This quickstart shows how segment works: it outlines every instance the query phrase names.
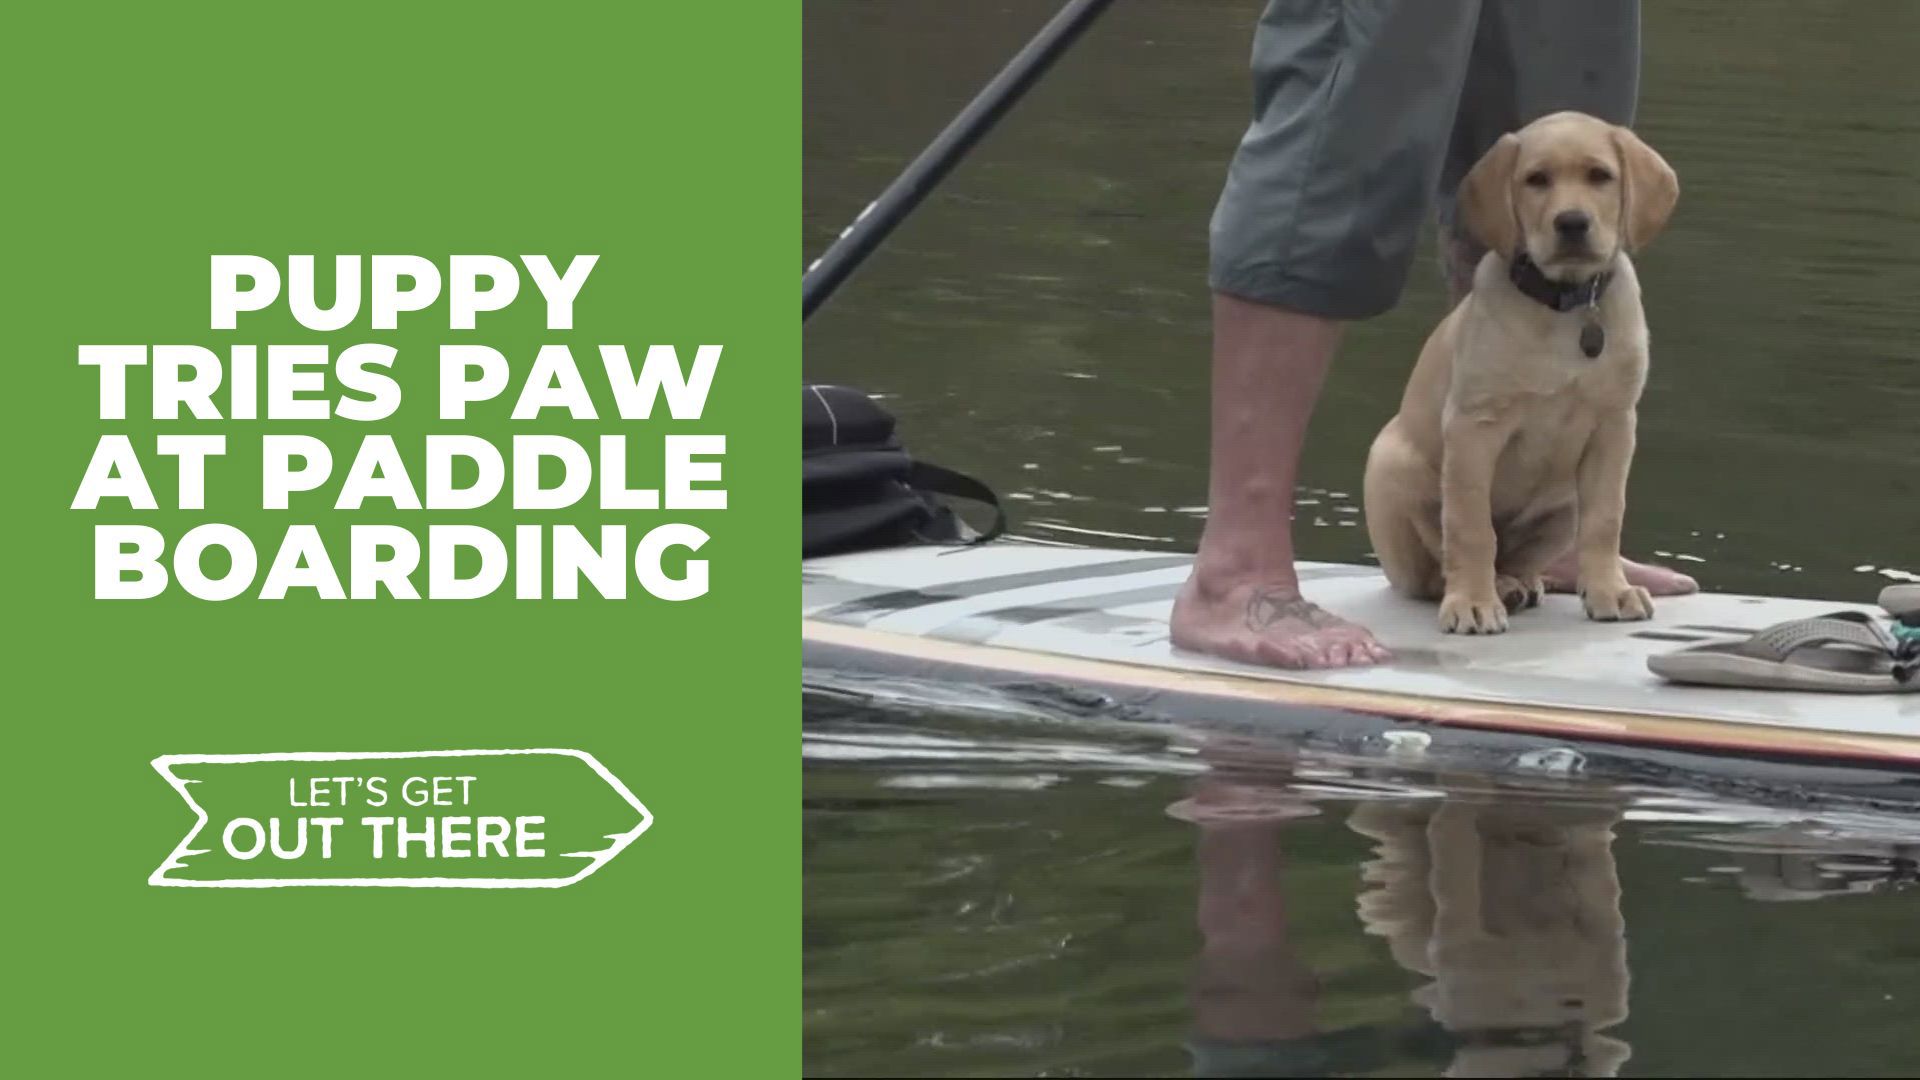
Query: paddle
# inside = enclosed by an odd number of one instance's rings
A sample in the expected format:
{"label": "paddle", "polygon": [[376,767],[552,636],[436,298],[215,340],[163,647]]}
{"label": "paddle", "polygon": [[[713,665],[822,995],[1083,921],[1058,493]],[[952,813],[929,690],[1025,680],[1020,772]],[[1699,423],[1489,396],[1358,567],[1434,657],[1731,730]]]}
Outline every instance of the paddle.
{"label": "paddle", "polygon": [[1112,1],[1108,0],[1070,0],[938,136],[840,235],[824,254],[809,266],[803,276],[803,323],[807,319],[1064,52]]}

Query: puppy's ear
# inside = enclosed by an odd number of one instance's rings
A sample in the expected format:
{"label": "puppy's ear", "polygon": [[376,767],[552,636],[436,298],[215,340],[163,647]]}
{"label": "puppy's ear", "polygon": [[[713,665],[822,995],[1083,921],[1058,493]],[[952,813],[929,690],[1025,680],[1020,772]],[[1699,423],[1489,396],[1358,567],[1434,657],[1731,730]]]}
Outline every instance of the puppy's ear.
{"label": "puppy's ear", "polygon": [[1470,234],[1480,243],[1503,257],[1511,257],[1519,246],[1518,226],[1513,203],[1513,177],[1520,141],[1517,135],[1507,132],[1496,142],[1469,171],[1462,181],[1457,196],[1458,208]]}
{"label": "puppy's ear", "polygon": [[1637,251],[1649,244],[1665,226],[1675,208],[1679,191],[1677,176],[1665,160],[1629,129],[1615,126],[1613,136],[1622,164],[1621,188],[1623,229],[1628,250]]}

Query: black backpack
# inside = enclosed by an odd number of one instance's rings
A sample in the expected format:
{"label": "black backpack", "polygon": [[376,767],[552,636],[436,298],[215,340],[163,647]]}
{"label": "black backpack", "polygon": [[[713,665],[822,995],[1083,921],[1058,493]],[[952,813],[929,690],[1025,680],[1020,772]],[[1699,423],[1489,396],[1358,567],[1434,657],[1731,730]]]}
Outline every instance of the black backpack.
{"label": "black backpack", "polygon": [[[803,558],[912,544],[981,543],[1001,535],[1006,523],[998,498],[986,485],[962,474],[912,458],[898,440],[895,418],[863,391],[844,386],[803,383]],[[995,520],[985,533],[978,533],[937,497],[942,495],[969,499],[992,506]]]}

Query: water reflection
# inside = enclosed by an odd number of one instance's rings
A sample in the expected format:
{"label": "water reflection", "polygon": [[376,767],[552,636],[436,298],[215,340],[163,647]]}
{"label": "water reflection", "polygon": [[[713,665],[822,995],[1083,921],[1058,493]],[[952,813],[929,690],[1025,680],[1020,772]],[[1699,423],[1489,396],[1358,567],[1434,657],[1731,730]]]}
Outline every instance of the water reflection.
{"label": "water reflection", "polygon": [[1324,1029],[1316,1015],[1317,979],[1289,942],[1284,870],[1288,825],[1321,812],[1301,791],[1284,758],[1250,770],[1244,747],[1208,752],[1216,767],[1168,812],[1196,827],[1198,923],[1203,939],[1193,993],[1196,1076],[1309,1076],[1373,1071],[1390,1050],[1412,1051],[1447,1076],[1614,1076],[1631,1054],[1627,1043],[1606,1033],[1627,1018],[1629,981],[1621,891],[1611,844],[1627,803],[1617,792],[1594,791],[1542,800],[1539,792],[1505,790],[1470,778],[1438,778],[1438,797],[1387,799],[1351,803],[1344,824],[1373,843],[1373,855],[1362,867],[1356,909],[1365,933],[1384,939],[1395,963],[1424,980],[1413,993],[1431,1028],[1361,1032]]}
{"label": "water reflection", "polygon": [[1908,813],[1846,803],[1757,804],[1696,792],[1566,779],[1496,780],[1409,752],[1388,760],[1327,757],[1254,736],[1090,721],[995,697],[938,716],[858,707],[852,697],[810,704],[805,732],[807,1075],[1162,1075],[1235,1076],[1908,1074],[1920,1065],[1920,1047],[1906,1034],[1920,982],[1911,892],[1920,873],[1920,821]]}

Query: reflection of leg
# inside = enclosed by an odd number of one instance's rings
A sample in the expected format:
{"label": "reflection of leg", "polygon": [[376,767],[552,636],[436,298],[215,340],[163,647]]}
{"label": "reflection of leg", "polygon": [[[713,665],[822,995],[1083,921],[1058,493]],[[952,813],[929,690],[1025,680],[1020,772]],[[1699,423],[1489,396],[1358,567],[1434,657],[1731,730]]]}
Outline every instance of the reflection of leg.
{"label": "reflection of leg", "polygon": [[1289,941],[1286,905],[1280,879],[1282,864],[1280,834],[1285,822],[1300,815],[1274,799],[1275,791],[1203,780],[1194,798],[1182,804],[1178,815],[1193,821],[1199,830],[1196,846],[1199,875],[1198,922],[1203,941],[1194,988],[1195,1030],[1205,1038],[1233,1041],[1298,1039],[1312,1033],[1317,987],[1311,972],[1300,962]]}
{"label": "reflection of leg", "polygon": [[1612,829],[1620,814],[1615,806],[1522,802],[1509,797],[1475,803],[1455,797],[1436,813],[1430,832],[1436,912],[1431,953],[1437,973],[1432,1003],[1435,1018],[1468,1042],[1454,1061],[1457,1075],[1494,1075],[1579,1064],[1580,1075],[1611,1075],[1627,1057],[1627,1045],[1598,1033],[1627,1017],[1628,976],[1618,880],[1611,851]]}

